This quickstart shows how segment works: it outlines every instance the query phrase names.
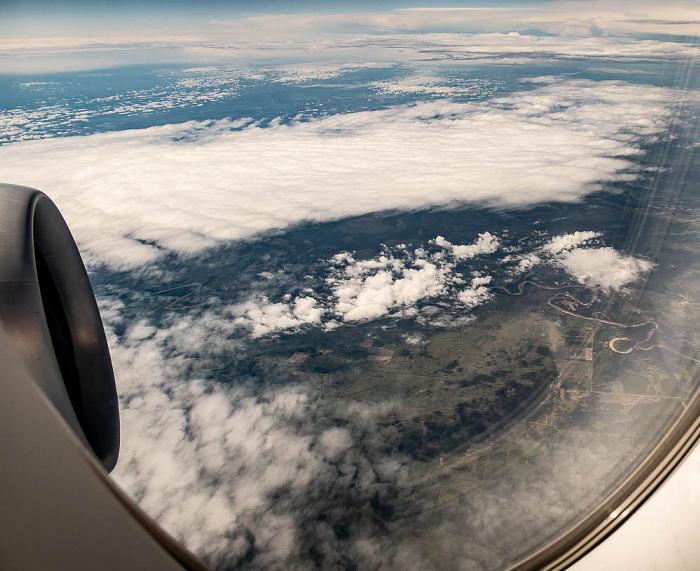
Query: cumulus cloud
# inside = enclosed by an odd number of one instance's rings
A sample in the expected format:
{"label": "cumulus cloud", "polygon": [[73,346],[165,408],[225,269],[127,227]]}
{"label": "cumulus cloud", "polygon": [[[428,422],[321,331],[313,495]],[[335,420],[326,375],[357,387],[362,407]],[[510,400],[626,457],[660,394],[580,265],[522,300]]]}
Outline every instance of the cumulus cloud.
{"label": "cumulus cloud", "polygon": [[430,250],[423,248],[410,249],[404,243],[392,248],[384,247],[384,253],[370,259],[357,259],[351,252],[342,252],[321,263],[325,276],[296,295],[285,293],[280,301],[272,302],[263,294],[227,308],[225,314],[233,316],[233,325],[246,327],[254,338],[281,331],[300,328],[305,325],[322,325],[327,329],[336,327],[341,323],[376,319],[387,316],[403,317],[416,315],[419,304],[432,298],[460,300],[460,310],[474,308],[490,299],[489,287],[492,277],[476,275],[467,288],[462,287],[466,281],[459,270],[469,269],[468,260],[494,253],[500,245],[499,238],[487,231],[478,235],[472,244],[454,245],[441,236],[429,241]]}
{"label": "cumulus cloud", "polygon": [[252,328],[252,337],[258,337],[276,331],[298,327],[305,324],[320,324],[325,309],[317,307],[317,300],[307,296],[296,297],[292,304],[283,302],[271,303],[264,297],[257,303],[251,300],[228,309],[229,313],[237,317],[233,320],[234,324]]}
{"label": "cumulus cloud", "polygon": [[454,245],[441,236],[436,237],[433,242],[437,245],[449,251],[452,256],[459,260],[469,259],[479,255],[495,253],[500,245],[499,239],[495,236],[488,232],[479,234],[477,241],[473,244],[467,245]]}
{"label": "cumulus cloud", "polygon": [[577,231],[573,233],[561,235],[553,237],[551,240],[542,247],[542,251],[552,254],[558,254],[564,251],[569,251],[602,235],[598,232],[588,231]]}
{"label": "cumulus cloud", "polygon": [[517,274],[525,273],[540,264],[547,264],[562,268],[579,283],[607,291],[618,290],[639,279],[653,268],[654,264],[650,261],[622,253],[611,247],[598,247],[597,243],[602,240],[602,233],[593,231],[577,231],[555,236],[533,251],[523,253],[513,257],[509,256],[501,260],[507,262],[517,261],[518,263],[514,270]]}
{"label": "cumulus cloud", "polygon": [[456,264],[476,257],[494,253],[500,245],[499,238],[488,232],[480,233],[473,244],[455,245],[440,235],[429,242],[441,249],[430,254],[423,247],[411,252],[405,251],[403,259],[385,255],[372,260],[355,260],[349,253],[334,257],[335,264],[342,266],[342,271],[333,272],[327,281],[332,287],[335,303],[333,310],[344,321],[353,321],[376,318],[392,313],[394,309],[406,309],[403,315],[416,315],[415,306],[417,302],[440,296],[456,295],[460,303],[468,308],[473,308],[484,303],[490,298],[489,289],[485,286],[492,280],[490,276],[473,278],[469,288],[456,291],[464,281],[461,273],[455,271]]}
{"label": "cumulus cloud", "polygon": [[540,258],[537,254],[533,253],[529,253],[521,256],[518,259],[518,264],[516,269],[517,273],[523,273],[527,272],[541,262]]}
{"label": "cumulus cloud", "polygon": [[388,209],[416,209],[475,201],[497,205],[526,205],[549,200],[575,200],[611,181],[635,178],[632,158],[640,153],[640,144],[665,130],[672,114],[673,90],[613,82],[572,80],[543,82],[535,89],[477,103],[431,102],[376,111],[349,113],[264,127],[242,121],[193,122],[128,131],[14,143],[0,147],[0,174],[7,182],[18,182],[44,190],[58,203],[89,262],[99,260],[114,267],[126,268],[147,264],[168,251],[194,253],[224,240],[245,238],[307,220],[327,220]]}
{"label": "cumulus cloud", "polygon": [[[552,238],[540,248],[539,252],[547,257],[551,263],[563,268],[577,281],[588,286],[600,288],[607,291],[618,290],[628,284],[635,282],[644,274],[649,272],[653,267],[653,262],[621,253],[611,247],[594,247],[591,243],[601,238],[601,233],[592,231],[577,231],[572,233],[559,235]],[[533,258],[527,255],[520,261],[520,266],[541,261],[539,257]]]}
{"label": "cumulus cloud", "polygon": [[[303,267],[299,276],[286,275],[282,286],[260,282],[256,293],[243,302],[225,307],[218,316],[231,317],[226,330],[217,330],[228,335],[233,330],[247,331],[252,338],[308,327],[320,327],[329,330],[346,323],[384,318],[416,318],[418,322],[436,327],[453,327],[474,320],[470,311],[491,301],[499,282],[538,269],[547,276],[561,269],[579,283],[609,292],[633,283],[653,268],[653,263],[601,245],[603,233],[592,231],[577,231],[552,237],[541,243],[542,235],[520,236],[517,242],[502,244],[502,238],[490,232],[481,232],[470,244],[454,244],[441,235],[416,248],[401,244],[390,248],[382,245],[382,254],[364,260],[349,252],[340,252],[328,260],[320,260],[313,268]],[[150,329],[138,328],[134,330],[147,339]],[[493,257],[500,250],[511,253]],[[263,277],[272,278],[272,274],[265,272]]]}
{"label": "cumulus cloud", "polygon": [[459,301],[468,308],[473,308],[486,302],[492,295],[489,287],[487,287],[492,281],[492,276],[484,276],[482,277],[475,277],[471,282],[470,287],[459,292],[457,296]]}
{"label": "cumulus cloud", "polygon": [[337,300],[335,307],[337,313],[346,321],[353,321],[376,318],[386,314],[395,307],[410,306],[422,299],[439,295],[445,291],[445,282],[449,277],[450,269],[438,266],[425,260],[418,259],[413,262],[413,267],[400,266],[399,271],[379,270],[366,275],[355,276],[352,265],[346,276],[338,279],[330,278],[333,282],[333,293]]}
{"label": "cumulus cloud", "polygon": [[578,281],[587,285],[599,287],[605,290],[619,289],[628,284],[638,280],[642,274],[649,272],[653,267],[653,263],[649,261],[622,254],[610,247],[602,248],[577,248],[564,252],[558,258],[558,262]]}

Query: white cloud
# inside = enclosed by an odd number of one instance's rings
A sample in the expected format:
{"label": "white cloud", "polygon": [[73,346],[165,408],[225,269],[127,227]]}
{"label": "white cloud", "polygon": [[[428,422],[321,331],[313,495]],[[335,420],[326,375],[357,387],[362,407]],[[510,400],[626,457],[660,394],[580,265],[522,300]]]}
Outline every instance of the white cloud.
{"label": "white cloud", "polygon": [[305,324],[320,324],[325,309],[317,307],[317,300],[310,297],[298,297],[290,304],[281,302],[269,304],[268,299],[264,297],[257,303],[251,300],[229,308],[228,312],[235,317],[234,324],[252,328],[252,337],[259,337],[275,331],[296,328]]}
{"label": "white cloud", "polygon": [[606,291],[617,290],[639,279],[654,267],[652,262],[619,252],[611,247],[600,247],[596,245],[602,240],[602,233],[593,231],[576,231],[572,233],[554,236],[533,251],[525,252],[515,256],[507,256],[500,261],[507,263],[518,262],[516,266],[508,270],[510,274],[522,274],[541,264],[547,264],[562,268],[579,283]]}
{"label": "white cloud", "polygon": [[368,69],[379,69],[391,67],[394,64],[386,63],[381,63],[367,62],[365,63],[354,63],[323,65],[314,64],[300,65],[284,65],[271,68],[267,71],[272,74],[274,81],[285,83],[303,83],[311,81],[335,78],[345,74]]}
{"label": "white cloud", "polygon": [[533,253],[529,253],[519,258],[519,262],[516,271],[519,273],[524,273],[528,271],[541,262],[541,259],[537,255]]}
{"label": "white cloud", "polygon": [[611,3],[596,0],[587,2],[559,1],[520,7],[482,7],[401,9],[387,12],[316,14],[270,14],[227,20],[211,20],[208,26],[196,21],[184,29],[173,30],[168,18],[159,23],[148,20],[148,28],[140,28],[135,22],[125,30],[111,28],[91,37],[78,33],[71,37],[57,37],[55,29],[41,34],[41,23],[33,14],[32,27],[40,37],[14,37],[11,22],[0,43],[0,68],[7,72],[50,71],[89,69],[134,63],[179,62],[201,64],[261,61],[284,58],[298,66],[310,61],[326,61],[331,65],[377,61],[406,61],[465,58],[475,60],[497,56],[517,59],[521,57],[670,58],[697,55],[697,44],[652,40],[654,34],[681,37],[698,36],[700,15],[696,3],[681,1],[659,3],[648,1]]}
{"label": "white cloud", "polygon": [[[193,353],[189,338],[203,331],[216,335],[215,316],[185,315],[157,330],[145,322],[133,326],[130,334],[117,338],[110,325],[122,322],[123,303],[118,300],[101,300],[109,319],[107,329],[120,396],[122,443],[119,462],[112,476],[161,526],[212,564],[234,565],[244,560],[254,568],[289,568],[305,558],[299,547],[302,540],[329,547],[328,562],[350,555],[362,566],[372,563],[360,548],[355,554],[353,545],[375,544],[373,526],[350,521],[353,535],[349,543],[325,535],[330,524],[348,524],[346,513],[371,512],[368,500],[407,479],[406,458],[399,456],[383,459],[377,450],[364,456],[356,444],[361,440],[369,451],[375,448],[377,419],[396,408],[390,401],[368,406],[355,402],[341,407],[333,400],[324,403],[311,386],[288,383],[265,390],[241,377],[233,386],[203,380],[198,375],[219,352]],[[229,341],[227,358],[235,361],[236,342]],[[336,513],[327,525],[318,521],[318,515]],[[344,419],[346,427],[335,427],[329,418]],[[391,552],[383,555],[391,561]],[[368,460],[376,455],[376,463]]]}
{"label": "white cloud", "polygon": [[434,264],[423,260],[416,260],[413,267],[402,267],[396,276],[392,271],[382,270],[365,277],[350,277],[339,280],[332,290],[337,300],[335,310],[346,321],[353,321],[376,318],[385,315],[395,308],[411,306],[421,299],[436,296],[445,292],[445,281],[449,278],[450,268],[440,268]]}
{"label": "white cloud", "polygon": [[320,263],[324,276],[313,285],[299,292],[286,292],[279,301],[270,301],[269,297],[261,294],[242,303],[227,307],[225,313],[233,317],[233,325],[249,329],[253,338],[308,325],[321,325],[327,330],[338,327],[340,323],[375,319],[387,316],[398,317],[414,316],[418,314],[417,304],[431,298],[456,299],[460,301],[460,313],[464,308],[471,309],[486,302],[491,297],[489,285],[493,278],[475,273],[468,288],[463,287],[465,280],[456,268],[467,269],[467,262],[495,252],[500,246],[500,238],[488,232],[479,234],[472,244],[454,245],[441,236],[428,242],[431,252],[423,248],[410,249],[404,243],[391,248],[383,247],[384,253],[368,259],[357,259],[349,252],[342,252]]}
{"label": "white cloud", "polygon": [[492,294],[490,288],[486,286],[492,282],[492,276],[484,276],[482,277],[475,277],[472,281],[470,287],[459,292],[457,296],[459,301],[468,308],[470,309],[482,304],[492,297]]}
{"label": "white cloud", "polygon": [[[188,348],[192,331],[214,330],[221,325],[213,314],[185,315],[157,330],[147,321],[133,326],[131,333],[117,338],[110,324],[123,324],[124,303],[116,299],[101,300],[109,319],[107,328],[120,395],[122,446],[119,462],[112,476],[158,523],[215,568],[302,569],[321,556],[324,568],[347,568],[430,569],[444,562],[444,555],[436,564],[435,553],[455,555],[456,560],[503,567],[523,545],[539,544],[607,490],[627,466],[620,458],[631,456],[617,438],[611,446],[592,429],[559,433],[555,442],[533,442],[529,425],[517,425],[492,439],[496,449],[536,451],[529,459],[532,470],[523,469],[523,457],[464,496],[465,506],[450,502],[435,504],[433,495],[446,487],[433,487],[438,475],[437,460],[415,461],[395,449],[400,434],[385,419],[402,413],[401,399],[355,400],[324,391],[325,399],[312,383],[298,383],[268,368],[252,379],[239,375],[232,384],[204,380],[201,374],[211,362],[221,364],[217,353],[192,354]],[[398,512],[389,525],[381,521],[373,507],[378,501]],[[484,461],[491,447],[478,445],[471,449],[475,466]],[[490,276],[475,276],[470,289],[486,286]],[[227,362],[235,362],[235,344],[228,347]],[[483,549],[484,541],[500,550]]]}
{"label": "white cloud", "polygon": [[[472,64],[501,62],[506,64],[533,63],[537,61],[575,57],[596,58],[602,61],[631,60],[644,58],[659,59],[692,57],[699,49],[691,43],[661,42],[654,40],[638,40],[616,37],[602,37],[587,35],[539,35],[523,34],[516,36],[503,33],[460,34],[454,33],[437,33],[435,34],[422,34],[420,38],[421,47],[433,57],[432,61],[423,56],[427,63],[434,64],[434,58],[449,60]],[[410,38],[405,38],[406,43],[410,46]]]}
{"label": "white cloud", "polygon": [[611,181],[635,178],[632,157],[640,153],[639,144],[660,134],[669,124],[675,95],[672,90],[614,82],[571,80],[540,84],[536,89],[477,103],[462,104],[440,101],[377,111],[341,114],[285,125],[274,123],[267,128],[230,121],[179,124],[129,131],[15,143],[0,147],[0,175],[3,180],[41,188],[58,203],[89,262],[100,261],[122,269],[150,263],[165,251],[192,253],[224,240],[247,238],[274,228],[281,228],[306,220],[327,220],[388,209],[414,209],[476,201],[497,205],[525,205],[552,200],[575,200]]}
{"label": "white cloud", "polygon": [[[197,106],[233,98],[238,94],[238,86],[242,75],[250,79],[251,74],[239,70],[224,68],[193,68],[159,74],[159,83],[156,87],[118,92],[113,95],[93,98],[86,100],[81,97],[71,100],[67,99],[58,103],[42,104],[28,108],[24,106],[0,110],[0,144],[78,133],[97,117],[104,118],[111,116],[144,116],[152,113]],[[19,87],[48,85],[46,82],[33,82],[29,84],[19,83]]]}
{"label": "white cloud", "polygon": [[404,334],[404,341],[411,345],[423,345],[427,343],[426,339],[422,335],[418,334]]}
{"label": "white cloud", "polygon": [[423,71],[422,65],[414,63],[416,72],[406,77],[395,79],[369,82],[369,86],[384,95],[404,95],[409,94],[426,96],[431,98],[461,96],[469,95],[481,97],[494,94],[501,81],[497,79],[486,80],[482,78],[478,79],[467,79],[459,77],[447,77],[436,74],[431,74],[429,70]]}
{"label": "white cloud", "polygon": [[325,457],[331,459],[337,459],[341,454],[349,449],[353,443],[350,431],[343,428],[333,428],[322,433],[319,439],[318,443]]}
{"label": "white cloud", "polygon": [[516,266],[511,266],[507,271],[511,276],[522,274],[539,265],[562,268],[578,282],[592,288],[599,288],[607,292],[618,290],[638,280],[655,266],[652,262],[620,252],[611,247],[601,247],[603,233],[594,231],[576,231],[571,233],[554,236],[540,246],[513,256],[509,255],[500,259],[501,263],[511,264],[517,262]]}
{"label": "white cloud", "polygon": [[654,264],[649,261],[635,258],[627,255],[621,254],[611,247],[602,248],[576,248],[570,251],[564,251],[558,258],[559,263],[578,281],[587,285],[600,287],[605,290],[619,289],[626,285],[639,279],[641,275],[651,270]]}
{"label": "white cloud", "polygon": [[499,239],[495,236],[488,232],[480,233],[475,244],[465,245],[454,245],[441,236],[436,237],[433,242],[437,245],[447,250],[458,260],[464,260],[472,258],[479,255],[495,253],[500,245]]}
{"label": "white cloud", "polygon": [[[441,235],[428,242],[449,253],[445,257],[441,251],[436,251],[429,255],[422,247],[411,251],[403,245],[398,246],[396,255],[389,252],[369,260],[356,260],[348,253],[337,254],[331,261],[337,267],[326,280],[332,288],[334,304],[330,310],[344,321],[353,321],[378,318],[388,314],[415,314],[415,303],[435,297],[455,295],[455,288],[464,282],[461,274],[454,271],[457,264],[476,257],[494,253],[500,245],[499,239],[488,231],[478,235],[474,243],[465,245],[453,245]],[[490,296],[486,286],[492,277],[474,277],[470,287],[456,294],[461,303],[472,308],[485,302]]]}
{"label": "white cloud", "polygon": [[392,81],[376,81],[369,84],[381,93],[388,94],[427,94],[445,97],[454,95],[463,91],[460,88],[452,85],[445,85],[446,82],[440,78],[427,76],[416,76]]}
{"label": "white cloud", "polygon": [[586,243],[593,239],[602,235],[598,232],[588,231],[577,231],[573,233],[556,236],[552,238],[549,242],[542,247],[542,251],[552,254],[557,254],[563,251],[567,251]]}

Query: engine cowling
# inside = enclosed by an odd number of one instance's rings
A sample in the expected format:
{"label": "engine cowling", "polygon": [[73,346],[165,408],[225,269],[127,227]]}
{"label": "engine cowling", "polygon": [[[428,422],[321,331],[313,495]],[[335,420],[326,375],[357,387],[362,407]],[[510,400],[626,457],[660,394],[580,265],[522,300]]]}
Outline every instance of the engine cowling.
{"label": "engine cowling", "polygon": [[120,439],[118,401],[108,345],[93,291],[86,271],[74,240],[57,207],[46,195],[36,189],[0,183],[0,321],[13,345],[13,353],[23,364],[44,394],[87,448],[92,451],[107,471],[114,469],[118,456]]}

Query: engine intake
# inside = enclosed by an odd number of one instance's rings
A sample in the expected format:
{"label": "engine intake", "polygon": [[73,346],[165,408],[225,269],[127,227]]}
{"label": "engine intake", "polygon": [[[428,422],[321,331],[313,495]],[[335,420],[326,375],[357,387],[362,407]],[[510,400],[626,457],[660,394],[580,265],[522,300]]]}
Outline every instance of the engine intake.
{"label": "engine intake", "polygon": [[111,471],[116,464],[119,448],[119,423],[118,402],[112,366],[103,326],[88,276],[70,231],[55,204],[42,192],[26,187],[0,184],[0,321],[9,335],[17,358],[22,360],[33,379],[78,437],[97,457],[107,471]]}

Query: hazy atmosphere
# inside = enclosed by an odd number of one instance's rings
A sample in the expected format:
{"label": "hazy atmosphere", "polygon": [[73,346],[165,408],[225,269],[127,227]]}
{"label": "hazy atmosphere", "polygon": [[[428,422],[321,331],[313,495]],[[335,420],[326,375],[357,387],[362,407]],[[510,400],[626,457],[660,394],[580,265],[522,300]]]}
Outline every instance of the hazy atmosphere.
{"label": "hazy atmosphere", "polygon": [[113,479],[165,529],[216,569],[498,569],[517,563],[582,518],[635,468],[679,415],[695,389],[700,291],[693,277],[698,269],[697,58],[700,11],[696,2],[590,2],[297,2],[293,10],[282,2],[145,2],[118,8],[107,2],[5,2],[0,7],[0,181],[38,188],[55,200],[73,233],[90,275],[108,335],[120,399],[122,446]]}

